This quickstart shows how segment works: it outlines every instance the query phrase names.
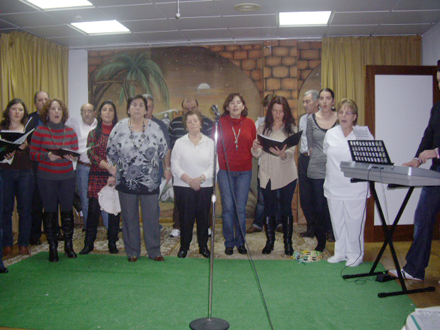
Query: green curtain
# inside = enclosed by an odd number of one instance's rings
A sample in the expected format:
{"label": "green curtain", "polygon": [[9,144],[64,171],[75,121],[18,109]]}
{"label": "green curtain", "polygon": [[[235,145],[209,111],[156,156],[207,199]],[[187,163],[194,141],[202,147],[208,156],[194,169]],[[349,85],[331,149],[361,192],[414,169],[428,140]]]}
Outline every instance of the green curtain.
{"label": "green curtain", "polygon": [[346,97],[352,99],[357,103],[359,110],[359,124],[364,124],[365,112],[364,106],[365,102],[365,65],[421,65],[421,52],[422,40],[420,36],[387,36],[385,37],[351,37],[323,38],[322,43],[322,52],[321,77],[322,87],[327,87],[333,89],[335,93],[337,102]]}
{"label": "green curtain", "polygon": [[1,34],[0,39],[0,58],[1,92],[0,97],[2,109],[5,108],[9,100],[17,97],[23,99],[27,106],[29,111],[32,112],[33,106],[33,99],[34,93],[40,90],[44,90],[48,92],[51,97],[59,98],[68,103],[68,61],[69,51],[68,47],[62,46],[47,40],[37,37],[25,32],[13,32],[6,34]]}

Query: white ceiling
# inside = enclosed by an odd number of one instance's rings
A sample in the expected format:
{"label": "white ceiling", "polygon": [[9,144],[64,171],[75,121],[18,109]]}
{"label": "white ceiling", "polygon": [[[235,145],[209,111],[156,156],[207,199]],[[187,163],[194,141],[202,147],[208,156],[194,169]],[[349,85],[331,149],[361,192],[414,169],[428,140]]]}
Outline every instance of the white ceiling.
{"label": "white ceiling", "polygon": [[[120,47],[134,47],[231,43],[243,43],[279,39],[319,39],[332,36],[405,35],[420,35],[427,31],[440,21],[440,0],[241,0],[179,0],[181,17],[176,20],[177,0],[89,0],[96,7],[89,9],[42,11],[16,0],[0,0],[0,34],[16,30],[24,31],[74,49],[98,49]],[[316,11],[319,10],[332,10],[328,26],[278,28],[278,12],[283,11]],[[131,30],[131,34],[124,34],[100,36],[88,36],[70,27],[70,22],[117,19]],[[259,11],[243,13],[235,10],[234,5],[247,2],[258,4],[262,7]]]}

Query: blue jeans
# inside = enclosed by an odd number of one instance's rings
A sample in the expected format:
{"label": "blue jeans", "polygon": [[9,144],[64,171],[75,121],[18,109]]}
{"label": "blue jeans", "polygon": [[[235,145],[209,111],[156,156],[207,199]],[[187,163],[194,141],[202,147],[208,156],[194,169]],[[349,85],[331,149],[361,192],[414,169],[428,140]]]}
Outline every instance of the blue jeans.
{"label": "blue jeans", "polygon": [[34,176],[32,170],[3,169],[3,186],[4,190],[3,207],[3,240],[4,246],[13,246],[12,217],[15,202],[15,198],[17,198],[17,209],[19,217],[19,225],[18,246],[28,246],[31,231],[32,221],[31,213],[32,205],[32,199],[34,183]]}
{"label": "blue jeans", "polygon": [[[231,181],[229,181],[228,171],[223,170],[219,170],[218,175],[218,182],[222,201],[223,233],[225,240],[225,247],[239,247],[244,245],[246,230],[246,205],[248,197],[251,179],[252,175],[252,171],[245,171],[229,172]],[[234,202],[234,196],[236,202]]]}
{"label": "blue jeans", "polygon": [[[424,279],[425,275],[425,269],[428,265],[430,256],[432,240],[432,235],[437,214],[440,210],[440,186],[429,186],[422,188],[418,204],[415,212],[414,225],[414,239],[406,257],[407,264],[405,265],[404,270],[411,275],[417,278]],[[440,166],[432,166],[431,169],[440,173]]]}
{"label": "blue jeans", "polygon": [[89,179],[90,167],[81,164],[77,164],[76,171],[76,185],[79,197],[80,197],[82,210],[83,214],[84,224],[85,227],[87,222],[88,208],[89,202],[87,194],[88,192],[88,183]]}

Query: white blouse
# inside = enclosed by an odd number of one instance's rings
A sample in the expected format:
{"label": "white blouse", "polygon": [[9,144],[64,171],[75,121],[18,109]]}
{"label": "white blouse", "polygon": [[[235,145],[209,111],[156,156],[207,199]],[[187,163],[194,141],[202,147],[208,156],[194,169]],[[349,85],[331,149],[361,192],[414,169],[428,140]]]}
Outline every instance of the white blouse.
{"label": "white blouse", "polygon": [[201,185],[201,187],[213,187],[214,155],[214,141],[210,138],[203,134],[200,142],[196,145],[190,140],[188,134],[187,134],[176,140],[171,156],[171,170],[174,179],[173,186],[190,187],[187,183],[181,180],[181,176],[186,173],[189,177],[194,178],[200,177],[203,173],[206,179]]}
{"label": "white blouse", "polygon": [[[360,182],[354,183],[350,182],[350,178],[344,176],[344,175],[340,168],[340,163],[343,161],[352,161],[351,154],[349,149],[348,140],[357,140],[353,130],[347,137],[345,137],[341,126],[337,126],[328,130],[324,139],[323,151],[327,155],[326,174],[324,184],[324,196],[327,198],[349,200],[354,200],[365,199],[369,197],[368,186],[368,182]],[[370,134],[370,139],[374,139],[372,135]]]}

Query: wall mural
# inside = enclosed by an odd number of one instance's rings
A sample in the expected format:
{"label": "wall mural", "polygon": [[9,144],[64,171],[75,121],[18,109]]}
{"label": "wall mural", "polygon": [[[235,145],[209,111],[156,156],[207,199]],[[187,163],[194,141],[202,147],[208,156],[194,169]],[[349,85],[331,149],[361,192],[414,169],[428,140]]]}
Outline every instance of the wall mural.
{"label": "wall mural", "polygon": [[[154,114],[161,120],[165,111],[172,110],[177,112],[170,112],[170,120],[181,113],[181,103],[185,96],[194,96],[198,101],[202,114],[213,119],[213,115],[210,111],[211,105],[216,104],[222,109],[223,102],[228,94],[232,92],[238,92],[243,95],[249,110],[249,117],[255,120],[262,111],[260,100],[260,92],[251,79],[235,64],[216,53],[204,47],[171,47],[167,48],[142,49],[126,51],[120,51],[105,59],[94,71],[90,72],[89,79],[90,100],[96,107],[106,100],[113,100],[117,106],[118,115],[120,119],[127,117],[126,112],[126,100],[128,96],[147,93],[153,95],[155,102]],[[255,182],[250,193],[247,208],[247,217],[252,218],[256,201]],[[161,218],[171,218],[173,205],[172,200],[161,201]],[[221,215],[221,204],[217,202],[216,209],[217,216]]]}

